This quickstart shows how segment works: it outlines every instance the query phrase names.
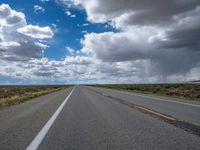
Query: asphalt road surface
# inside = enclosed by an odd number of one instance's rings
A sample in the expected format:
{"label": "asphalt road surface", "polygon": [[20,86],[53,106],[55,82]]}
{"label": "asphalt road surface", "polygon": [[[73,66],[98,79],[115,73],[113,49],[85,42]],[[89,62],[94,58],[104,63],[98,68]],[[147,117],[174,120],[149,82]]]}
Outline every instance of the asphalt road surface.
{"label": "asphalt road surface", "polygon": [[102,88],[78,86],[76,87],[67,89],[36,98],[18,105],[8,107],[0,108],[0,150],[24,150],[22,149],[32,150],[36,149],[43,150],[200,150],[200,103],[163,97],[151,96]]}

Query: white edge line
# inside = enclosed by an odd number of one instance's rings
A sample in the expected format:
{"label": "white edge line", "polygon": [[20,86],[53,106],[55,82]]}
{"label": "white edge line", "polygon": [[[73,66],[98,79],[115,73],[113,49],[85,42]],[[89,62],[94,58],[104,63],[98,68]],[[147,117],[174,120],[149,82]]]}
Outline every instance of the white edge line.
{"label": "white edge line", "polygon": [[33,140],[30,144],[26,149],[27,150],[37,150],[37,149],[44,138],[53,124],[56,119],[62,110],[69,98],[73,92],[74,90],[74,88],[73,88],[69,95],[66,98],[59,107],[56,111],[48,121],[43,127]]}
{"label": "white edge line", "polygon": [[200,105],[196,104],[192,104],[183,102],[180,102],[172,100],[168,100],[160,98],[148,96],[138,94],[134,93],[132,93],[124,91],[117,91],[124,94],[126,94],[133,95],[142,97],[147,98],[153,100],[164,101],[174,103],[185,105],[196,107],[200,107]]}
{"label": "white edge line", "polygon": [[153,100],[164,101],[174,103],[185,105],[196,107],[200,107],[200,105],[196,104],[193,104],[182,102],[172,100],[168,100],[160,98],[155,97],[154,99],[154,97],[150,97],[138,94],[134,94],[132,93],[130,94],[134,95],[147,98]]}

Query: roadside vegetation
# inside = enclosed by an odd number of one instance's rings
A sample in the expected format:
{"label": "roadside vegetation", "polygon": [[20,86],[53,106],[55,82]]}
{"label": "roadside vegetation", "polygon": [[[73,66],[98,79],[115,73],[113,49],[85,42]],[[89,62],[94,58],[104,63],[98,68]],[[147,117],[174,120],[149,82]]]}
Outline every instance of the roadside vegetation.
{"label": "roadside vegetation", "polygon": [[162,96],[168,96],[190,100],[195,100],[200,101],[200,84],[196,83],[198,84],[116,84],[98,85],[94,85],[97,86],[102,87],[116,89],[121,90],[132,91],[147,94],[154,94]]}
{"label": "roadside vegetation", "polygon": [[5,106],[11,105],[18,104],[33,98],[53,92],[66,88],[68,87],[66,86],[49,86],[42,85],[38,86],[0,86],[0,107]]}

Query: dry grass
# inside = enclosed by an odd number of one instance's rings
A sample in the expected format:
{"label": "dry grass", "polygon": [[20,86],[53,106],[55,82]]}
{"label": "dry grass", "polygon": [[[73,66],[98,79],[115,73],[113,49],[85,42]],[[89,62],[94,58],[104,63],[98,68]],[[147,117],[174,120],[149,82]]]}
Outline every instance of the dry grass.
{"label": "dry grass", "polygon": [[200,84],[119,84],[115,85],[110,84],[106,85],[95,85],[97,86],[116,89],[123,90],[125,90],[137,92],[149,94],[154,94],[164,96],[169,96],[173,97],[186,99],[191,100],[196,100],[200,101]]}
{"label": "dry grass", "polygon": [[18,104],[36,97],[43,95],[60,90],[66,88],[66,86],[1,86],[0,89],[0,107],[2,106],[6,106],[11,105]]}

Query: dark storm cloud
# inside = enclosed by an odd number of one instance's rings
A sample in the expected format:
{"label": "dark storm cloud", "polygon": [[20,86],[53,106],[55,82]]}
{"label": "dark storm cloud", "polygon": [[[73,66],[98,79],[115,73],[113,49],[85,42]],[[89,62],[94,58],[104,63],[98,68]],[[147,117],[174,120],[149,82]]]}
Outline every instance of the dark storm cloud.
{"label": "dark storm cloud", "polygon": [[185,28],[173,30],[174,31],[167,32],[167,37],[169,40],[160,43],[161,47],[168,48],[188,48],[188,50],[200,50],[200,44],[199,40],[200,36],[200,26],[192,28]]}
{"label": "dark storm cloud", "polygon": [[[104,21],[111,20],[120,16],[126,13],[130,15],[128,19],[127,17],[126,23],[129,24],[138,24],[142,25],[147,24],[156,24],[160,23],[162,24],[173,20],[173,16],[176,15],[195,9],[199,4],[200,6],[200,1],[198,0],[169,0],[165,1],[157,0],[152,1],[146,0],[93,0],[70,0],[73,1],[84,6],[86,9],[88,15],[88,19],[93,22],[100,22]],[[67,2],[67,0],[62,1]]]}
{"label": "dark storm cloud", "polygon": [[125,24],[130,25],[159,25],[157,24],[165,25],[169,25],[169,23],[171,23],[175,21],[173,17],[177,15],[185,12],[190,11],[196,8],[196,6],[200,5],[200,1],[196,0],[197,1],[182,1],[172,0],[164,1],[156,0],[152,2],[153,1],[143,0],[137,0],[139,1],[134,0],[130,6],[133,6],[129,8],[128,11],[133,11],[133,15],[129,15],[131,16],[125,21]]}

